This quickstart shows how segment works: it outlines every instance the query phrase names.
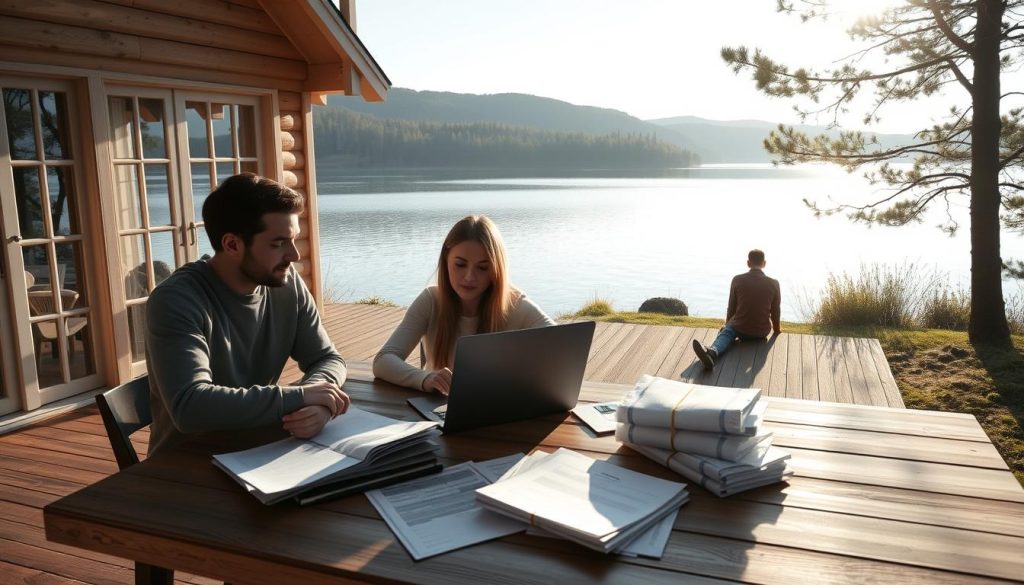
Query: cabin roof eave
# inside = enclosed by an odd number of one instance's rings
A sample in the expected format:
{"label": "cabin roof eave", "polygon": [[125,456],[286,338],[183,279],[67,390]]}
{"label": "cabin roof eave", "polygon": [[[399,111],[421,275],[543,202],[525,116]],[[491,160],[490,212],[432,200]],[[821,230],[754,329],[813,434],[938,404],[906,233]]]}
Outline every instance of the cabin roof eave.
{"label": "cabin roof eave", "polygon": [[277,0],[259,0],[260,4],[305,58],[310,69],[304,88],[311,93],[331,93],[340,92],[350,95],[360,95],[367,101],[383,101],[392,84],[368,50],[331,0],[298,0],[294,2],[281,2]]}

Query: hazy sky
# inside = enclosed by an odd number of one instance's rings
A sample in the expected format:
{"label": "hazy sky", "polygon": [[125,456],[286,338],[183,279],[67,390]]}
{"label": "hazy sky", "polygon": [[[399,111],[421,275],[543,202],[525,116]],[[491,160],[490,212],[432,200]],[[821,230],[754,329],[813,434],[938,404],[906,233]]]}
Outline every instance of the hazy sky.
{"label": "hazy sky", "polygon": [[[481,94],[515,92],[555,98],[575,104],[614,108],[643,119],[688,115],[717,119],[758,119],[796,123],[791,101],[766,97],[756,91],[748,73],[736,76],[718,56],[722,45],[759,47],[791,66],[823,66],[854,51],[844,30],[857,14],[886,4],[886,0],[840,0],[846,15],[827,24],[804,24],[796,17],[775,13],[775,0],[437,0],[357,0],[357,31],[396,87]],[[959,88],[944,97],[889,111],[878,131],[906,131],[917,129],[965,97]],[[856,125],[864,110],[858,107],[847,121]],[[828,124],[830,116],[808,121]]]}

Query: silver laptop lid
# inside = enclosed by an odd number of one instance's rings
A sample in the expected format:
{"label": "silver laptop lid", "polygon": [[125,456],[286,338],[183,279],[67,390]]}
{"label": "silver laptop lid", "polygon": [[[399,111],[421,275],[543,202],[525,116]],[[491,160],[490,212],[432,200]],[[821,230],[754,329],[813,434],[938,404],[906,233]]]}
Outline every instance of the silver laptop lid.
{"label": "silver laptop lid", "polygon": [[459,339],[456,346],[453,376],[443,430],[448,433],[568,411],[577,403],[595,328],[594,322],[584,322],[522,330],[466,336]]}

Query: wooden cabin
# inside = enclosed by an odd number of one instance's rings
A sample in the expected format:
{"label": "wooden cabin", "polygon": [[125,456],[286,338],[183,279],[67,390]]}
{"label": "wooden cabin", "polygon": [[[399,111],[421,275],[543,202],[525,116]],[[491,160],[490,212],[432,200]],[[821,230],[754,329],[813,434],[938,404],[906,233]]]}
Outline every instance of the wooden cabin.
{"label": "wooden cabin", "polygon": [[201,204],[211,189],[227,176],[248,170],[280,181],[307,195],[297,269],[320,299],[312,108],[325,103],[327,93],[343,93],[381,102],[391,84],[354,32],[354,0],[173,0],[0,0],[0,84],[4,107],[0,115],[0,232],[4,245],[0,265],[0,424],[45,407],[53,411],[90,398],[92,391],[117,385],[145,372],[144,307],[150,291],[176,267],[212,252],[202,226]]}

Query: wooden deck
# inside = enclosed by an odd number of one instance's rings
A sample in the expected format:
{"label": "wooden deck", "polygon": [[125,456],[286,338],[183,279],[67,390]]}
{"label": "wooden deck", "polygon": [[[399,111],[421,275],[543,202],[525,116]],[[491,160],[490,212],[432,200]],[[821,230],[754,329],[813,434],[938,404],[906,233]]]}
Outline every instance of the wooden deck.
{"label": "wooden deck", "polygon": [[[675,378],[685,371],[687,377],[710,384],[760,386],[771,395],[810,398],[879,405],[903,406],[877,340],[835,338],[784,334],[771,343],[739,345],[709,376],[704,378],[689,346],[694,336],[709,342],[715,330],[672,327],[655,327],[598,323],[586,376],[593,381],[631,383],[643,372]],[[114,473],[117,469],[96,406],[91,406],[0,436],[0,583],[15,582],[107,584],[133,582],[132,564],[125,560],[45,541],[41,508],[50,502]],[[323,314],[327,329],[352,367],[353,375],[365,377],[374,354],[404,314],[401,309],[363,305],[329,305]],[[145,454],[149,431],[143,430],[134,437],[140,456]],[[177,573],[176,577],[180,583],[212,583],[208,579]]]}
{"label": "wooden deck", "polygon": [[[880,345],[876,339],[782,334],[764,343],[737,343],[711,373],[704,372],[692,349],[694,337],[709,345],[717,333],[716,329],[598,323],[585,376],[590,381],[630,384],[646,373],[667,378],[679,378],[707,385],[761,388],[767,395],[866,405],[897,407],[905,406]],[[355,369],[365,369],[405,313],[401,308],[348,304],[326,305],[323,317],[328,333],[340,352]],[[408,360],[418,365],[418,354]]]}

